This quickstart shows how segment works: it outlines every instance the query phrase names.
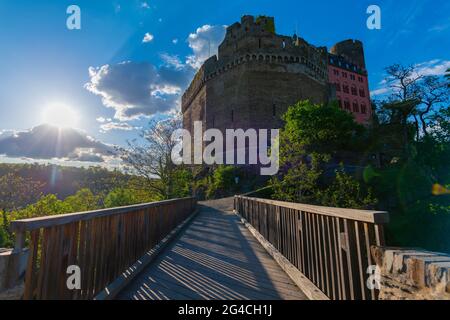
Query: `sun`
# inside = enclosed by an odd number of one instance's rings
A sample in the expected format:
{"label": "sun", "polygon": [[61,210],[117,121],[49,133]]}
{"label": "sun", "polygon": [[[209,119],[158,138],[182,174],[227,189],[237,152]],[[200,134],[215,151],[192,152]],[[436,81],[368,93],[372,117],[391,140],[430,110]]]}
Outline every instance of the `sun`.
{"label": "sun", "polygon": [[72,108],[66,105],[62,104],[54,104],[49,106],[44,110],[42,115],[44,123],[52,125],[59,127],[76,127],[78,123],[79,114]]}

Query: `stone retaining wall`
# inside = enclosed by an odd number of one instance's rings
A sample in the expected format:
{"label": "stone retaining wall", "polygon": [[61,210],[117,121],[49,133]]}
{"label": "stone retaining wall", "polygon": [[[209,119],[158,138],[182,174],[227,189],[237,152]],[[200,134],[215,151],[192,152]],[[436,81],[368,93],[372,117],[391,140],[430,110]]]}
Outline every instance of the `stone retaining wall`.
{"label": "stone retaining wall", "polygon": [[444,254],[425,251],[418,249],[390,248],[372,247],[372,255],[378,267],[380,274],[380,300],[450,300],[450,256]]}

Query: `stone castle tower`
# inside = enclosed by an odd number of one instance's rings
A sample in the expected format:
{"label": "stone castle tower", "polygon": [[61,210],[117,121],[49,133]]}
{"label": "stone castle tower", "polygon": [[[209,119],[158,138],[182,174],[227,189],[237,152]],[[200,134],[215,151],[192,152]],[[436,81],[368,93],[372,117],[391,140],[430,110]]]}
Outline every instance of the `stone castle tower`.
{"label": "stone castle tower", "polygon": [[182,98],[183,127],[193,132],[193,121],[203,121],[203,129],[216,128],[223,132],[227,129],[270,129],[282,127],[281,115],[285,113],[289,106],[301,100],[308,99],[315,103],[325,103],[336,98],[336,89],[329,81],[329,61],[331,55],[336,55],[357,66],[359,70],[365,70],[364,53],[360,42],[351,40],[342,42],[334,46],[330,55],[325,47],[315,47],[296,35],[286,36],[276,34],[273,17],[263,17],[243,16],[240,23],[235,23],[227,28],[226,35],[218,50],[218,56],[213,56],[206,61],[197,73]]}

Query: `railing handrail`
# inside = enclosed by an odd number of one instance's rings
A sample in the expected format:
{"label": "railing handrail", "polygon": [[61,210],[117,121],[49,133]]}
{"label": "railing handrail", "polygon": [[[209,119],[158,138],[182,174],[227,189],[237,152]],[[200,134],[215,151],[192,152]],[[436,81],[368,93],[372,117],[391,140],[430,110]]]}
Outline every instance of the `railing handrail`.
{"label": "railing handrail", "polygon": [[32,231],[37,229],[63,225],[78,221],[90,220],[96,218],[109,216],[126,213],[127,211],[133,212],[137,210],[142,210],[159,206],[178,202],[190,199],[194,199],[194,197],[173,199],[128,206],[95,210],[91,211],[72,213],[26,219],[12,221],[10,226],[11,232],[21,232]]}
{"label": "railing handrail", "polygon": [[257,198],[243,196],[241,195],[236,195],[237,198],[245,199],[267,204],[308,212],[317,214],[342,218],[352,220],[371,223],[378,224],[387,224],[389,221],[389,213],[385,211],[367,210],[354,209],[338,208],[318,206],[305,204],[286,202],[281,201]]}

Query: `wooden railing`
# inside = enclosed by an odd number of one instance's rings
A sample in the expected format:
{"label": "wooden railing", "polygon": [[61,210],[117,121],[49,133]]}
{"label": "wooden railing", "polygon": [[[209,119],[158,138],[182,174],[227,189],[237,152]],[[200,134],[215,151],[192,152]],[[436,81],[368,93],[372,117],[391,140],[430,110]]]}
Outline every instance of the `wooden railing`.
{"label": "wooden railing", "polygon": [[[196,203],[194,197],[119,208],[15,221],[11,223],[11,229],[16,235],[15,251],[21,251],[25,244],[25,240],[29,232],[29,253],[28,262],[25,278],[25,286],[24,299],[91,299],[119,276],[147,252],[153,248],[173,230],[193,213]],[[69,290],[66,283],[69,276],[66,269],[70,266],[79,266],[81,274],[81,290]]]}
{"label": "wooden railing", "polygon": [[376,300],[378,294],[372,287],[367,285],[369,266],[375,265],[370,253],[371,245],[384,245],[383,224],[387,223],[389,218],[388,213],[384,212],[331,208],[236,196],[234,205],[236,211],[251,225],[293,265],[330,299],[337,300]]}

